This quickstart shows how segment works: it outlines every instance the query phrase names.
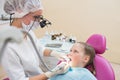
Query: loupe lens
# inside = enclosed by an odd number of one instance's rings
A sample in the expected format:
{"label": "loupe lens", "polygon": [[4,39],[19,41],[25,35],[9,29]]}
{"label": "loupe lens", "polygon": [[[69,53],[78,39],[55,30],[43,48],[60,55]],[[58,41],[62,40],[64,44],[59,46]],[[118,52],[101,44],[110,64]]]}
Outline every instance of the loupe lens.
{"label": "loupe lens", "polygon": [[47,25],[45,20],[41,21],[40,24],[41,28],[43,28]]}
{"label": "loupe lens", "polygon": [[43,18],[43,16],[41,15],[39,16],[35,16],[34,15],[35,19],[40,19],[40,23],[39,23],[41,27],[42,28],[43,28],[49,24],[50,25],[51,25],[51,21],[50,23],[47,19]]}

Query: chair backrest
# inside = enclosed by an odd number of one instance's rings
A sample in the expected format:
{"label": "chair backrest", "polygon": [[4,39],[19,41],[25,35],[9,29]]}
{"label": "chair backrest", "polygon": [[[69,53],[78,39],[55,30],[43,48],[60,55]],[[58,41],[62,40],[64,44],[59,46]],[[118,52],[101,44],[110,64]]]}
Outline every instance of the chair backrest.
{"label": "chair backrest", "polygon": [[105,36],[104,36],[100,34],[92,34],[94,35],[90,36],[86,42],[87,43],[92,46],[95,50],[96,54],[95,56],[94,63],[95,71],[96,71],[95,75],[97,79],[98,80],[115,80],[115,77],[114,72],[110,64],[104,57],[100,56],[100,54],[103,54],[105,52],[106,48],[106,40]]}

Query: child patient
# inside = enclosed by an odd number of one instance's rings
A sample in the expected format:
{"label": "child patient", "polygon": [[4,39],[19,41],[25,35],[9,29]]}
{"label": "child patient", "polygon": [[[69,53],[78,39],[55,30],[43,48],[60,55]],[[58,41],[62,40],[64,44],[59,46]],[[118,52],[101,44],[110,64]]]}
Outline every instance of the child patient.
{"label": "child patient", "polygon": [[93,48],[85,43],[81,42],[77,42],[79,43],[75,43],[72,47],[69,54],[68,53],[68,57],[72,60],[68,63],[70,66],[70,67],[68,71],[69,72],[64,73],[66,74],[57,75],[51,78],[50,80],[97,80],[94,76],[89,70],[85,68],[86,66],[91,65],[93,64],[93,60],[95,56],[95,52]]}

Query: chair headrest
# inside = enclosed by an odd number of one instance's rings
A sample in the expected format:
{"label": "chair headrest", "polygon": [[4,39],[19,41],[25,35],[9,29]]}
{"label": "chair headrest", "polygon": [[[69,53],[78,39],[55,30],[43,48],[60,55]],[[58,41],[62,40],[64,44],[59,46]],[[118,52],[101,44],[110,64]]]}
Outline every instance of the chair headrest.
{"label": "chair headrest", "polygon": [[94,48],[97,55],[98,54],[103,54],[105,52],[106,48],[106,40],[105,36],[104,36],[100,34],[94,34],[90,36],[86,42],[88,44]]}

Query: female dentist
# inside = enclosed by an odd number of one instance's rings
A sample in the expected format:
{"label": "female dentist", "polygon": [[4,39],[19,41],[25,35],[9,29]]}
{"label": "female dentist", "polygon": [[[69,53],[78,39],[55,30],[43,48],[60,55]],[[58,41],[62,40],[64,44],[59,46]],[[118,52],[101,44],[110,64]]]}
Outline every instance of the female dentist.
{"label": "female dentist", "polygon": [[[24,38],[26,39],[21,44],[13,43],[9,43],[6,49],[2,58],[2,63],[3,67],[7,73],[8,76],[10,80],[46,80],[53,76],[58,74],[62,74],[66,72],[68,70],[68,66],[66,66],[66,63],[62,63],[56,66],[52,71],[52,72],[50,71],[43,73],[42,69],[40,67],[41,62],[34,49],[31,42],[28,38]],[[31,34],[34,41],[40,54],[38,55],[45,56],[53,56],[59,58],[67,58],[66,55],[62,54],[58,54],[57,52],[50,50],[46,49],[43,47],[38,43],[37,44],[37,39],[35,38],[34,33],[30,30],[32,25],[32,29],[33,29],[39,26],[39,24],[38,20],[36,20],[34,16],[40,16],[42,13],[43,7],[42,9],[41,1],[37,0],[6,0],[5,4],[4,5],[4,9],[6,13],[11,14],[14,18],[11,24],[11,26],[16,27],[20,29],[23,29],[27,31]],[[61,67],[61,69],[57,69],[60,67]]]}

